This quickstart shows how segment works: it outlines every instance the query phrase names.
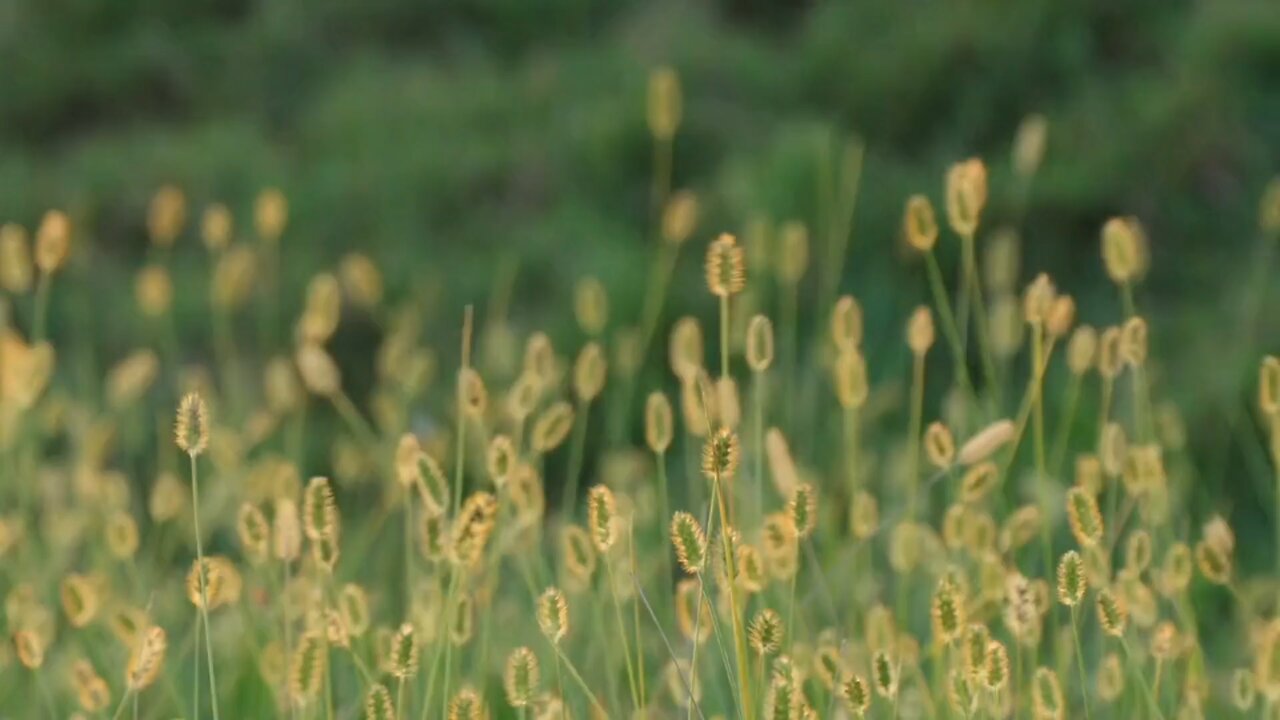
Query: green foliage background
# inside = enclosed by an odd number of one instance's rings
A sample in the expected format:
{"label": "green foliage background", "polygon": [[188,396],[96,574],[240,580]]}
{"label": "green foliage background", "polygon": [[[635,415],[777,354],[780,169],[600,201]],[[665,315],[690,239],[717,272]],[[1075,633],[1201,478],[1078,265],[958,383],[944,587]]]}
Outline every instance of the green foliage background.
{"label": "green foliage background", "polygon": [[[155,187],[170,181],[186,189],[193,212],[212,200],[228,202],[245,228],[253,195],[264,185],[280,185],[291,200],[291,221],[284,242],[283,312],[292,317],[308,278],[352,247],[367,252],[383,266],[392,298],[438,287],[438,346],[453,347],[461,304],[485,301],[500,267],[517,271],[512,318],[518,331],[547,326],[555,336],[570,336],[572,279],[594,273],[610,287],[615,325],[635,319],[651,256],[650,143],[644,120],[645,82],[651,67],[669,63],[681,73],[686,118],[676,143],[676,186],[696,189],[706,209],[696,245],[722,229],[740,231],[754,217],[822,222],[818,189],[844,138],[861,136],[868,150],[843,287],[863,300],[872,346],[898,347],[901,320],[924,292],[921,273],[895,242],[903,199],[920,190],[940,200],[942,169],[969,154],[985,157],[993,173],[988,228],[1016,217],[1007,159],[1013,131],[1026,113],[1043,112],[1051,122],[1048,154],[1028,198],[1023,223],[1025,277],[1045,269],[1080,301],[1082,319],[1101,325],[1118,319],[1113,290],[1099,269],[1097,233],[1106,216],[1139,215],[1151,236],[1154,268],[1138,299],[1153,321],[1159,380],[1184,407],[1200,457],[1215,461],[1204,497],[1235,507],[1237,528],[1264,523],[1270,489],[1233,480],[1237,472],[1259,476],[1256,449],[1241,448],[1222,431],[1226,411],[1249,400],[1258,354],[1280,348],[1280,317],[1265,310],[1255,328],[1241,324],[1241,281],[1255,270],[1256,206],[1263,183],[1280,168],[1280,15],[1273,0],[1180,1],[1034,0],[857,2],[650,2],[625,0],[303,1],[32,0],[0,6],[0,218],[33,226],[48,206],[68,207],[84,242],[75,262],[93,269],[79,295],[100,310],[92,340],[76,340],[74,324],[54,325],[59,344],[105,363],[122,356],[136,317],[125,292],[146,249],[145,206]],[[202,293],[178,294],[182,346],[197,358],[208,339]],[[669,314],[710,309],[697,278],[699,251],[685,251]],[[335,350],[359,387],[376,329],[344,331]],[[202,287],[208,278],[192,232],[178,257],[178,288]],[[1263,309],[1280,307],[1280,296],[1271,282]],[[801,336],[823,318],[802,316]],[[882,361],[875,372],[894,375],[899,369]],[[64,317],[72,292],[56,296]]]}

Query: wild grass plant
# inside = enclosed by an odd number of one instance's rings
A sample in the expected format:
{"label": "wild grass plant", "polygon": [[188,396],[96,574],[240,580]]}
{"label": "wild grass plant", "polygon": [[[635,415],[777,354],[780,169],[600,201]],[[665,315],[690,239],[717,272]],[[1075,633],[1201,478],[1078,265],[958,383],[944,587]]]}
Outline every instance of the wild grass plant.
{"label": "wild grass plant", "polygon": [[[1082,319],[1070,294],[1041,272],[1020,288],[1019,240],[987,229],[987,166],[974,157],[941,172],[940,214],[926,190],[905,199],[901,238],[909,266],[929,287],[928,300],[899,315],[899,337],[868,337],[857,295],[838,296],[862,169],[862,145],[848,146],[825,224],[790,223],[738,237],[701,228],[696,195],[672,188],[672,150],[681,123],[678,79],[661,70],[649,88],[655,257],[639,318],[613,318],[607,285],[587,277],[574,290],[578,341],[560,348],[538,330],[520,342],[501,311],[457,308],[461,332],[424,323],[424,297],[385,298],[378,266],[357,252],[312,280],[293,324],[276,328],[281,243],[289,242],[287,198],[264,190],[244,231],[221,204],[192,224],[182,190],[161,188],[145,220],[153,249],[132,290],[148,335],[127,340],[139,348],[106,368],[49,342],[50,307],[81,237],[68,215],[51,210],[30,240],[16,224],[0,230],[5,298],[0,350],[0,589],[4,593],[0,707],[15,717],[539,718],[1135,718],[1276,717],[1280,710],[1280,593],[1274,570],[1244,576],[1230,519],[1189,501],[1197,477],[1179,411],[1168,400],[1138,289],[1152,267],[1140,221],[1120,216],[1099,228],[1100,265],[1117,287],[1113,308]],[[1259,356],[1256,403],[1241,409],[1238,430],[1267,461],[1280,500],[1280,359]],[[358,313],[380,329],[369,386],[358,391],[328,348],[345,319]],[[668,317],[667,300],[680,254],[704,252],[707,321]],[[203,240],[210,281],[208,298],[186,298],[170,267],[192,234]],[[1018,133],[1014,179],[1030,185],[1044,150],[1046,121],[1034,117]],[[176,303],[201,306],[212,356],[192,356],[178,344]],[[1280,182],[1261,201],[1260,243],[1280,237]],[[952,278],[938,254],[950,242],[961,258]],[[797,332],[801,313],[824,318],[810,337]]]}

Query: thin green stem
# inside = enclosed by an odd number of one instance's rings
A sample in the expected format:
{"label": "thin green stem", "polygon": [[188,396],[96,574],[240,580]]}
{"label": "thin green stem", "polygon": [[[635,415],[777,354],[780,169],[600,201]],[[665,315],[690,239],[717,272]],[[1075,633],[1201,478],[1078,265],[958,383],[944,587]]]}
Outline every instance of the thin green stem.
{"label": "thin green stem", "polygon": [[1075,649],[1075,654],[1080,685],[1080,690],[1085,713],[1086,720],[1090,718],[1091,714],[1087,690],[1087,676],[1084,667],[1082,649],[1078,628],[1077,615],[1077,608],[1073,606],[1070,613],[1071,625]]}
{"label": "thin green stem", "polygon": [[199,580],[201,599],[200,613],[204,630],[212,706],[214,720],[219,719],[219,706],[212,645],[212,635],[210,631],[208,615],[208,599],[206,583],[206,568],[203,555],[199,513],[198,467],[195,453],[189,453],[190,466],[192,479],[192,489],[194,528],[197,552],[197,559],[199,570],[197,574]]}

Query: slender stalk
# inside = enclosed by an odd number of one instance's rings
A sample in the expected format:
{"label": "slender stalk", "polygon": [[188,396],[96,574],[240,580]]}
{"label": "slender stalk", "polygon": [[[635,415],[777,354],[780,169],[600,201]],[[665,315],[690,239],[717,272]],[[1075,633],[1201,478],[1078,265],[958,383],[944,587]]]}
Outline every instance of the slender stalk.
{"label": "slender stalk", "polygon": [[611,717],[608,712],[599,701],[590,689],[572,662],[556,644],[552,643],[552,649],[556,654],[558,663],[557,668],[562,664],[567,669],[570,675],[577,683],[590,703],[600,715],[605,718]]}
{"label": "slender stalk", "polygon": [[1119,640],[1132,674],[1136,676],[1143,690],[1151,712],[1161,720],[1165,719],[1156,701],[1151,688],[1148,684],[1141,670],[1136,664],[1125,639],[1122,636]]}
{"label": "slender stalk", "polygon": [[1078,628],[1077,615],[1077,607],[1073,606],[1070,612],[1071,625],[1075,649],[1075,654],[1080,684],[1080,688],[1085,714],[1086,720],[1088,720],[1091,716],[1087,687],[1088,682],[1083,662],[1082,649]]}
{"label": "slender stalk", "polygon": [[577,498],[578,488],[582,465],[591,406],[590,402],[580,400],[577,404],[566,479],[562,505],[571,516]]}
{"label": "slender stalk", "polygon": [[635,673],[630,652],[630,644],[628,640],[626,627],[617,593],[616,582],[612,567],[612,562],[607,553],[604,559],[610,592],[618,626],[618,635],[621,640],[629,687],[634,708],[638,711],[641,705]]}
{"label": "slender stalk", "polygon": [[[925,255],[926,269],[931,291],[941,319],[941,329],[950,346],[958,382],[971,403],[976,404],[976,394],[969,376],[966,354],[948,296],[943,277],[935,254],[931,248]],[[966,418],[968,418],[968,413],[973,408],[966,408]]]}
{"label": "slender stalk", "polygon": [[204,632],[213,715],[215,720],[219,719],[219,707],[212,646],[212,636],[209,628],[208,609],[208,599],[206,583],[206,568],[203,554],[199,515],[198,465],[195,453],[189,453],[192,489],[194,528],[197,552],[198,572],[201,600],[200,611]]}
{"label": "slender stalk", "polygon": [[719,329],[720,341],[720,378],[729,378],[729,299],[727,294],[720,296],[720,325]]}

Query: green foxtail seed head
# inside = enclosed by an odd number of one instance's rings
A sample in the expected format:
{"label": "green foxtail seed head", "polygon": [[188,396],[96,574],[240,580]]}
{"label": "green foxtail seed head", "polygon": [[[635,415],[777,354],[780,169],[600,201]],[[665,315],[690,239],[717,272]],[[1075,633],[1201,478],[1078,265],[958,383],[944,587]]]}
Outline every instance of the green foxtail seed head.
{"label": "green foxtail seed head", "polygon": [[706,280],[711,293],[719,297],[726,298],[741,292],[745,287],[745,256],[743,250],[737,243],[733,235],[723,232],[708,248],[705,264]]}
{"label": "green foxtail seed head", "polygon": [[758,656],[762,657],[776,653],[780,649],[783,638],[783,622],[778,613],[768,607],[758,612],[752,620],[748,628],[748,637],[751,648]]}
{"label": "green foxtail seed head", "polygon": [[909,244],[918,251],[925,252],[931,251],[937,240],[938,228],[933,206],[925,196],[917,194],[908,198],[904,212],[903,225],[903,232]]}
{"label": "green foxtail seed head", "polygon": [[689,574],[698,574],[704,567],[706,558],[707,540],[703,530],[695,517],[689,513],[682,511],[678,511],[673,515],[670,528],[671,538],[680,566]]}
{"label": "green foxtail seed head", "polygon": [[538,691],[540,682],[540,671],[537,657],[529,647],[520,647],[513,651],[507,658],[504,674],[504,691],[511,707],[524,708],[532,703]]}
{"label": "green foxtail seed head", "polygon": [[1060,602],[1069,607],[1074,607],[1081,602],[1087,589],[1087,581],[1084,563],[1079,553],[1073,550],[1063,554],[1057,567],[1057,595]]}

